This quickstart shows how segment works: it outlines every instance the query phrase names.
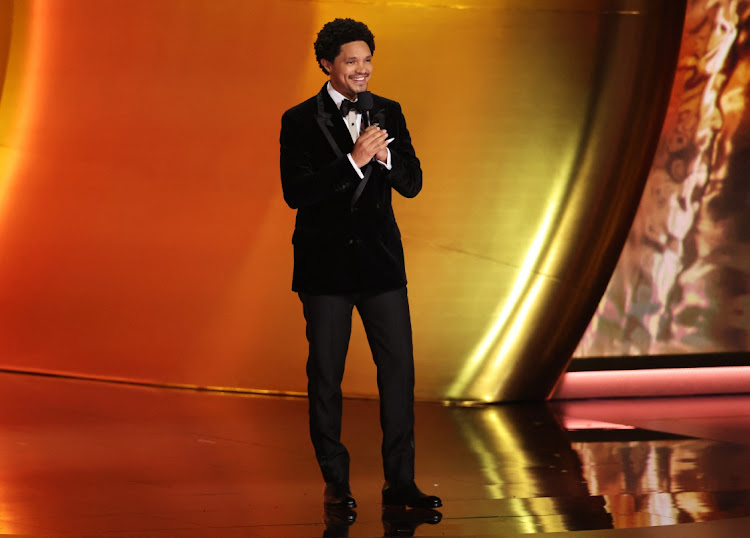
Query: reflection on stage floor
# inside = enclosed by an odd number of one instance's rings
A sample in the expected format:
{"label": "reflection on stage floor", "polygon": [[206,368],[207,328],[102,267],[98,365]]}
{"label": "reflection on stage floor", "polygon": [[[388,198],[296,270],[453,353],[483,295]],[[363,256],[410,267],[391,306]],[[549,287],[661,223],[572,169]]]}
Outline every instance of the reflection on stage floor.
{"label": "reflection on stage floor", "polygon": [[0,375],[1,410],[0,533],[39,536],[505,536],[536,533],[598,537],[635,536],[698,537],[740,535],[750,524],[750,396],[571,402],[470,407],[453,407],[424,403],[417,404],[417,479],[423,491],[443,497],[444,505],[439,511],[381,510],[379,492],[382,483],[377,401],[346,400],[344,437],[352,456],[352,489],[359,506],[355,511],[323,512],[321,479],[307,435],[305,399],[175,390],[41,376],[4,373]]}

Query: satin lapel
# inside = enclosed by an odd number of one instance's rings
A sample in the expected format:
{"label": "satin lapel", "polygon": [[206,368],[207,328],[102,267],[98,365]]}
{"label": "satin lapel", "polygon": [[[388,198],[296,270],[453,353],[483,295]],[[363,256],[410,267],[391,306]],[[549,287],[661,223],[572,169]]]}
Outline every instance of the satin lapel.
{"label": "satin lapel", "polygon": [[353,143],[349,132],[339,114],[333,102],[327,94],[325,87],[316,95],[317,107],[316,120],[323,134],[336,155],[340,158],[346,153],[350,152],[353,147]]}
{"label": "satin lapel", "polygon": [[[368,164],[363,169],[364,177],[357,187],[354,193],[350,204],[352,208],[360,198],[367,184],[373,169],[374,164]],[[385,108],[382,106],[370,114],[371,122],[379,124],[381,128],[385,128],[386,124]]]}

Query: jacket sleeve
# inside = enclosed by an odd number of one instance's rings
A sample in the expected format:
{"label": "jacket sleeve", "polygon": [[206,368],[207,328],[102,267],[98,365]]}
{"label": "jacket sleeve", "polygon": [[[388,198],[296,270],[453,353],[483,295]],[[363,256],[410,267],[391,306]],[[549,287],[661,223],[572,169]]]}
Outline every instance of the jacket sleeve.
{"label": "jacket sleeve", "polygon": [[390,171],[385,171],[385,177],[394,189],[403,196],[409,198],[415,197],[420,191],[422,187],[422,173],[419,160],[416,156],[400,105],[395,103],[396,108],[397,128],[394,141],[389,147],[391,153],[392,167]]}
{"label": "jacket sleeve", "polygon": [[282,187],[285,201],[293,209],[314,205],[343,192],[350,191],[359,183],[360,179],[346,155],[339,158],[334,157],[327,163],[321,165],[321,159],[325,159],[328,153],[316,155],[314,141],[318,133],[313,136],[298,120],[299,115],[288,111],[282,116],[280,140],[280,164]]}

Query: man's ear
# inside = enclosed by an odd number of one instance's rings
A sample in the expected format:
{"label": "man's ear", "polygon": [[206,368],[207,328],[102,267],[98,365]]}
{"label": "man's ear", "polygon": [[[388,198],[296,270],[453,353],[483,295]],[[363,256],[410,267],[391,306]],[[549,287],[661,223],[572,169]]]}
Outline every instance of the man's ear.
{"label": "man's ear", "polygon": [[332,66],[331,62],[324,58],[320,60],[320,64],[326,72],[326,73],[330,74]]}

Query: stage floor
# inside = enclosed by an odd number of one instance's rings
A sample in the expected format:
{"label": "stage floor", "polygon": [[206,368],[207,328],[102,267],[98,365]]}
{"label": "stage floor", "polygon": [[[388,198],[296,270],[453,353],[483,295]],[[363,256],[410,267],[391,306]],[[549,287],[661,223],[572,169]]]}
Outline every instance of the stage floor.
{"label": "stage floor", "polygon": [[548,532],[552,536],[689,538],[745,535],[750,528],[750,396],[595,401],[463,408],[417,404],[417,479],[423,491],[443,497],[440,515],[409,512],[383,513],[378,499],[382,481],[377,401],[345,400],[344,437],[352,457],[352,488],[359,505],[354,523],[348,526],[339,514],[323,514],[322,483],[307,435],[306,400],[141,387],[100,382],[4,373],[0,375],[0,533],[31,536],[229,536],[405,536],[509,536]]}

